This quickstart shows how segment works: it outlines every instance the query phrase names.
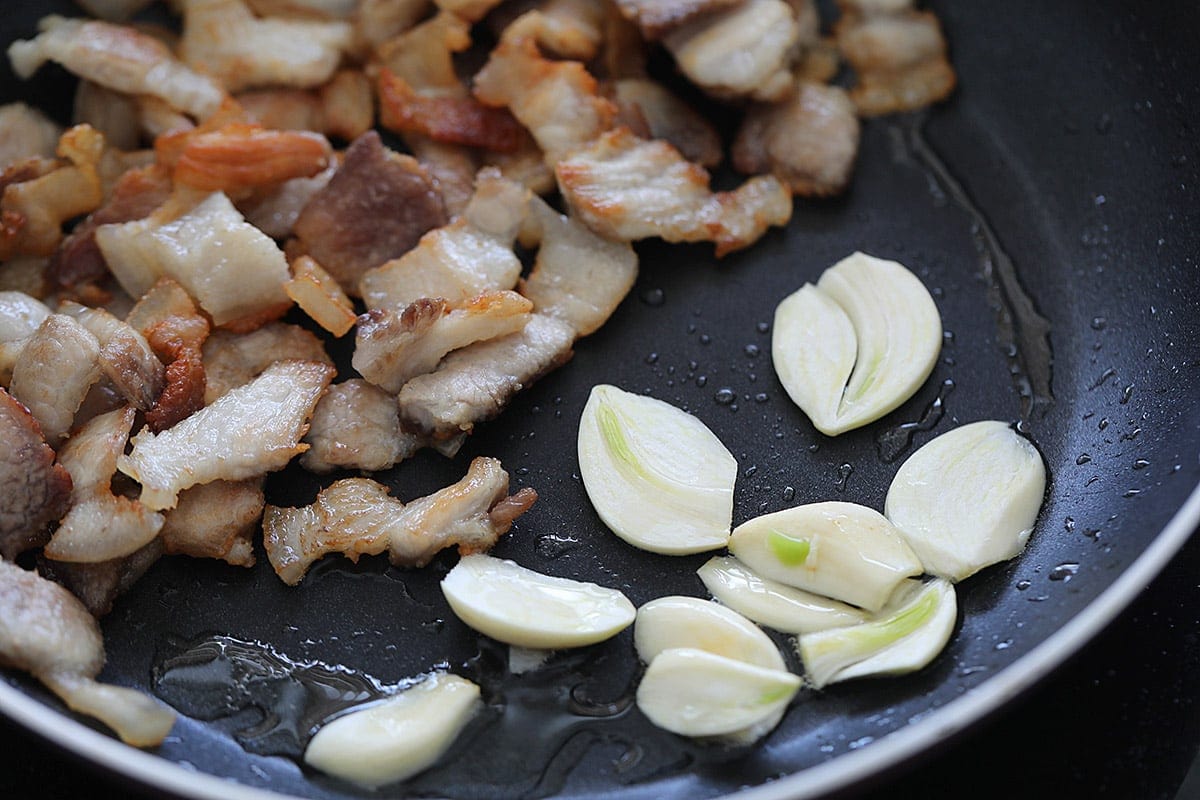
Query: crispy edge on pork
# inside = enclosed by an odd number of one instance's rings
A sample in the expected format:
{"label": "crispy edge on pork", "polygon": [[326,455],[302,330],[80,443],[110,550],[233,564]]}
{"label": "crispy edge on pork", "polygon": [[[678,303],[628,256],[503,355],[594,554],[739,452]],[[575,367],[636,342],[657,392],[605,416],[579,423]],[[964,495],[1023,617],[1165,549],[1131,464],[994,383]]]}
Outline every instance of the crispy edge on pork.
{"label": "crispy edge on pork", "polygon": [[301,456],[301,465],[314,472],[327,473],[336,469],[385,470],[413,455],[425,442],[422,438],[401,428],[395,395],[358,378],[331,385],[314,410],[310,428],[304,440],[311,448]]}
{"label": "crispy edge on pork", "polygon": [[207,383],[202,360],[202,345],[210,333],[210,323],[198,310],[193,300],[178,283],[168,278],[162,278],[136,303],[127,316],[126,321],[145,336],[150,346],[165,365],[164,387],[153,408],[146,413],[147,425],[157,434],[203,407]]}
{"label": "crispy edge on pork", "polygon": [[425,565],[442,549],[456,545],[461,554],[487,551],[511,526],[512,522],[536,500],[536,493],[528,487],[509,497],[508,476],[496,459],[479,457],[472,461],[463,480],[406,505],[389,494],[386,486],[366,478],[341,479],[321,491],[312,505],[298,508],[267,506],[263,522],[265,547],[275,571],[286,584],[297,585],[313,562],[327,554],[337,552],[356,562],[360,555],[377,555],[387,550],[392,565],[413,567]]}
{"label": "crispy edge on pork", "polygon": [[353,304],[335,280],[310,256],[305,255],[297,258],[291,263],[292,277],[284,287],[287,294],[302,310],[320,326],[337,337],[344,335],[353,327],[356,319]]}
{"label": "crispy edge on pork", "polygon": [[629,241],[656,236],[670,242],[714,241],[717,257],[755,243],[770,226],[785,226],[792,212],[791,193],[772,175],[752,177],[732,192],[711,192],[708,172],[698,165],[685,160],[675,148],[662,140],[641,140],[624,127],[604,134],[559,162],[556,170],[559,186],[574,213],[594,231],[610,239]]}
{"label": "crispy edge on pork", "polygon": [[0,558],[13,559],[22,552],[43,545],[49,538],[48,524],[61,518],[70,506],[72,483],[70,474],[62,465],[55,463],[55,453],[44,440],[39,426],[28,410],[5,390],[0,387],[0,440],[6,444],[0,449],[0,496]]}
{"label": "crispy edge on pork", "polygon": [[220,480],[195,486],[180,492],[178,505],[166,513],[161,535],[165,554],[180,554],[193,557],[219,559],[235,566],[249,567],[255,564],[253,540],[265,506],[264,480],[260,477],[237,481]]}
{"label": "crispy edge on pork", "polygon": [[102,668],[105,658],[99,626],[83,605],[62,586],[6,561],[0,561],[0,665],[27,671],[63,700],[71,709],[97,718],[113,729],[127,743],[141,748],[160,744],[175,723],[175,713],[160,702],[136,690],[99,683],[94,680]]}
{"label": "crispy edge on pork", "polygon": [[309,330],[290,323],[273,322],[247,334],[237,334],[226,331],[215,331],[203,342],[202,351],[206,380],[205,404],[209,405],[232,389],[245,385],[261,374],[274,363],[284,360],[311,361],[329,365],[333,363],[320,339]]}
{"label": "crispy edge on pork", "polygon": [[835,28],[838,47],[858,78],[849,93],[860,114],[872,116],[922,108],[949,96],[958,81],[948,60],[946,43],[937,17],[929,11],[900,10],[894,13],[857,13],[848,9]]}
{"label": "crispy edge on pork", "polygon": [[284,466],[294,455],[304,452],[308,446],[300,443],[315,405],[336,373],[332,365],[307,361],[282,361],[274,363],[247,385],[233,389],[212,403],[157,435],[145,429],[132,439],[132,451],[118,460],[118,469],[142,484],[141,502],[153,511],[176,507],[179,492],[192,486],[218,480],[238,480],[257,477]]}

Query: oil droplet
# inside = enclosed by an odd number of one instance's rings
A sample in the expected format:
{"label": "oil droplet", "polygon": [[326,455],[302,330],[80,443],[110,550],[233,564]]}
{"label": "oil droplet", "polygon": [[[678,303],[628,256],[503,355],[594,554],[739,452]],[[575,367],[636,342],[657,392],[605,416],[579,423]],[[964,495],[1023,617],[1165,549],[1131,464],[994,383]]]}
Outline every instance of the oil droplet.
{"label": "oil droplet", "polygon": [[729,405],[736,400],[736,395],[734,391],[727,387],[723,387],[714,394],[714,399],[718,404],[725,405]]}
{"label": "oil droplet", "polygon": [[835,484],[835,491],[841,493],[845,492],[848,479],[852,475],[854,467],[848,463],[843,463],[838,468],[839,479]]}
{"label": "oil droplet", "polygon": [[1013,639],[1007,639],[997,642],[993,648],[997,651],[1002,651],[1007,649],[1013,645]]}
{"label": "oil droplet", "polygon": [[1101,532],[1100,529],[1084,529],[1084,536],[1093,540],[1097,540],[1099,537]]}
{"label": "oil droplet", "polygon": [[1083,465],[1087,464],[1091,462],[1092,458],[1089,453],[1084,453],[1077,457],[1076,462],[1077,465]]}
{"label": "oil droplet", "polygon": [[1128,403],[1131,398],[1134,388],[1133,384],[1128,384],[1122,391],[1122,395],[1119,402],[1123,405]]}
{"label": "oil droplet", "polygon": [[848,743],[848,749],[855,750],[865,746],[873,742],[875,737],[869,736],[865,736]]}
{"label": "oil droplet", "polygon": [[758,345],[754,344],[747,344],[743,349],[746,356],[750,358],[757,358],[760,354],[760,349]]}
{"label": "oil droplet", "polygon": [[1108,113],[1103,113],[1096,119],[1095,126],[1096,131],[1102,135],[1108,134],[1112,130],[1113,124],[1113,119]]}
{"label": "oil droplet", "polygon": [[769,400],[769,396],[765,393],[759,392],[754,397],[754,401],[757,403],[764,403]]}
{"label": "oil droplet", "polygon": [[1067,582],[1076,575],[1079,569],[1080,565],[1074,562],[1066,562],[1056,566],[1049,574],[1049,580],[1056,581]]}
{"label": "oil droplet", "polygon": [[782,497],[785,502],[791,502],[794,500],[796,492],[795,488],[789,485],[785,487],[782,493]]}
{"label": "oil droplet", "polygon": [[659,288],[651,288],[643,291],[640,295],[640,298],[643,303],[651,307],[661,307],[665,302],[665,293],[663,289]]}
{"label": "oil droplet", "polygon": [[1107,417],[1102,418],[1098,424],[1098,430],[1102,431],[1106,429],[1109,425],[1109,421]]}
{"label": "oil droplet", "polygon": [[1132,498],[1140,495],[1142,490],[1136,489],[1129,489],[1121,495],[1125,498]]}
{"label": "oil droplet", "polygon": [[1091,321],[1091,328],[1098,331],[1105,329],[1107,325],[1107,319],[1102,316],[1095,316]]}
{"label": "oil droplet", "polygon": [[646,364],[653,364],[657,362],[659,358],[659,354],[656,352],[652,352],[646,355],[644,360]]}
{"label": "oil droplet", "polygon": [[770,329],[770,323],[763,321],[761,321],[756,324],[756,330],[760,333],[766,334]]}
{"label": "oil droplet", "polygon": [[704,375],[700,375],[695,378],[695,383],[697,387],[703,388],[707,383],[708,378]]}
{"label": "oil droplet", "polygon": [[702,334],[699,338],[700,344],[705,345],[710,344],[712,340],[710,335],[706,334]]}
{"label": "oil droplet", "polygon": [[1149,461],[1145,459],[1138,459],[1133,462],[1133,470],[1140,470],[1144,469],[1150,465]]}
{"label": "oil droplet", "polygon": [[878,456],[886,463],[892,463],[909,447],[916,432],[931,430],[945,414],[945,400],[954,389],[955,385],[953,380],[948,379],[943,381],[937,396],[925,410],[919,421],[904,423],[883,431],[876,438]]}
{"label": "oil droplet", "polygon": [[1064,521],[1064,527],[1066,531],[1070,532],[1074,530],[1076,525],[1075,521],[1073,517],[1067,516]]}
{"label": "oil droplet", "polygon": [[1031,581],[1026,579],[1022,579],[1015,584],[1016,588],[1020,591],[1024,591],[1028,589],[1032,585]]}

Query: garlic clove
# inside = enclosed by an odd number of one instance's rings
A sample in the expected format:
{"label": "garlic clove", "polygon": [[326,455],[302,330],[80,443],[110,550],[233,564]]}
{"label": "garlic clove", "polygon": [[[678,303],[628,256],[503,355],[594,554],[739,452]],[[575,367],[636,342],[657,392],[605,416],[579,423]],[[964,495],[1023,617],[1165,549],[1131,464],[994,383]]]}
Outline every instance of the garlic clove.
{"label": "garlic clove", "polygon": [[594,386],[581,418],[578,437],[579,470],[590,500],[604,523],[618,536],[630,544],[652,552],[673,555],[694,553],[724,547],[729,539],[737,462],[716,436],[698,419],[664,402],[606,385]]}
{"label": "garlic clove", "polygon": [[785,708],[801,685],[801,678],[789,672],[762,667],[695,648],[673,648],[662,651],[650,662],[637,691],[636,700],[638,707],[653,724],[675,733],[691,737],[722,736],[746,731],[776,716]]}
{"label": "garlic clove", "polygon": [[343,715],[322,726],[311,740],[304,754],[305,762],[319,770],[370,789],[411,777],[433,765],[451,745],[480,706],[480,688],[473,682],[448,673],[439,673],[387,700]]}
{"label": "garlic clove", "polygon": [[854,624],[866,620],[866,614],[860,609],[788,585],[757,574],[732,556],[714,556],[697,571],[704,584],[719,602],[759,624],[787,633],[799,634]]}
{"label": "garlic clove", "polygon": [[902,674],[918,670],[929,664],[943,649],[951,636],[957,619],[957,603],[953,584],[943,579],[937,579],[925,584],[912,580],[899,589],[894,600],[872,618],[864,623],[801,635],[797,639],[797,650],[804,664],[809,681],[817,688],[853,678]]}
{"label": "garlic clove", "polygon": [[500,641],[528,649],[558,649],[590,645],[612,637],[635,621],[636,609],[620,591],[570,579],[545,575],[508,561],[482,554],[465,555],[441,582],[442,591],[455,614],[471,628]]}
{"label": "garlic clove", "polygon": [[771,352],[777,374],[791,398],[808,415],[817,429],[831,437],[874,421],[898,407],[923,384],[934,368],[942,341],[941,318],[927,288],[902,264],[856,252],[825,271],[815,286],[809,283],[777,306]]}
{"label": "garlic clove", "polygon": [[709,601],[687,596],[666,596],[646,603],[638,609],[634,630],[635,648],[642,662],[651,663],[656,656],[667,649],[694,648],[770,669],[786,670],[786,665],[774,642],[752,622],[733,610]]}
{"label": "garlic clove", "polygon": [[1022,551],[1034,527],[1044,497],[1046,478],[1044,463],[1036,448],[1004,422],[984,421],[967,424],[933,439],[915,452],[901,465],[888,491],[884,513],[900,531],[930,573],[956,582],[987,566],[1014,557]]}
{"label": "garlic clove", "polygon": [[747,567],[760,575],[790,586],[874,611],[882,607],[904,579],[922,573],[922,564],[890,522],[878,512],[857,504],[841,502],[823,502],[799,506],[752,519],[734,529],[729,544],[729,551]]}

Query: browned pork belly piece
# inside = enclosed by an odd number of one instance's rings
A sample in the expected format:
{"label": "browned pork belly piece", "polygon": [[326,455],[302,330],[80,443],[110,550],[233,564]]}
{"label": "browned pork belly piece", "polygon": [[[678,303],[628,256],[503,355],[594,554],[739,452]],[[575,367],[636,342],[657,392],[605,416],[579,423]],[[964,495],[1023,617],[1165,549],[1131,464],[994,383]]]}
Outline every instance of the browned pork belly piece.
{"label": "browned pork belly piece", "polygon": [[332,150],[328,141],[320,134],[304,131],[269,130],[253,124],[231,123],[214,130],[195,131],[188,135],[173,167],[173,178],[176,184],[208,192],[221,191],[231,194],[241,194],[244,190],[275,185],[294,178],[310,178],[326,169],[332,162]]}
{"label": "browned pork belly piece", "polygon": [[300,256],[291,265],[293,277],[285,286],[285,291],[299,307],[323,328],[338,338],[353,328],[356,318],[352,302],[333,278],[310,256]]}
{"label": "browned pork belly piece", "polygon": [[225,194],[216,191],[194,204],[178,194],[144,220],[101,226],[95,232],[97,244],[118,281],[131,296],[140,297],[162,276],[170,277],[186,289],[218,326],[247,331],[283,314],[292,303],[282,287],[290,277],[285,256],[273,240],[245,221]]}
{"label": "browned pork belly piece", "polygon": [[242,0],[182,0],[184,27],[180,48],[181,57],[189,66],[215,78],[230,92],[263,86],[316,87],[328,81],[353,43],[352,28],[348,22],[269,18],[258,19]]}
{"label": "browned pork belly piece", "polygon": [[62,239],[64,223],[75,217],[95,210],[103,201],[103,189],[97,166],[102,156],[105,144],[102,136],[88,125],[69,128],[58,141],[57,153],[66,162],[57,168],[31,179],[11,182],[4,186],[0,198],[0,262],[17,255],[51,255]]}
{"label": "browned pork belly piece", "polygon": [[451,304],[440,298],[422,298],[400,311],[373,310],[359,317],[352,365],[368,381],[393,394],[397,394],[410,378],[433,371],[447,353],[478,341],[485,341],[519,331],[529,321],[533,303],[516,292],[503,290],[484,293],[462,304]]}
{"label": "browned pork belly piece", "polygon": [[46,443],[36,421],[24,406],[0,387],[0,440],[5,443],[0,449],[0,501],[0,558],[13,559],[23,551],[43,545],[49,538],[48,524],[62,517],[69,507],[72,485],[70,475],[65,468],[55,462],[55,453]]}
{"label": "browned pork belly piece", "polygon": [[108,561],[92,563],[54,561],[41,555],[37,558],[38,569],[44,576],[65,587],[76,597],[94,617],[99,618],[110,612],[116,599],[130,590],[133,586],[164,553],[160,536],[128,556]]}
{"label": "browned pork belly piece", "polygon": [[46,268],[46,277],[56,288],[69,289],[98,281],[108,274],[108,267],[95,239],[95,231],[101,225],[127,222],[147,217],[170,198],[172,186],[168,171],[155,165],[127,170],[116,183],[111,195],[103,205],[74,228],[55,251]]}
{"label": "browned pork belly piece", "polygon": [[451,303],[459,303],[486,291],[513,288],[520,276],[521,265],[512,248],[526,212],[530,194],[524,187],[501,177],[494,169],[484,169],[479,174],[471,200],[457,219],[424,235],[417,246],[402,256],[364,274],[360,286],[362,296],[369,309],[395,310],[404,308],[422,298],[442,298]]}
{"label": "browned pork belly piece", "polygon": [[0,665],[29,672],[63,700],[72,710],[97,718],[110,727],[128,744],[148,748],[161,743],[174,724],[175,713],[157,701],[135,690],[101,683],[94,680],[104,664],[105,656],[99,626],[83,605],[63,587],[6,561],[0,561]]}
{"label": "browned pork belly piece", "polygon": [[720,136],[708,120],[657,82],[646,78],[626,78],[614,82],[611,86],[612,95],[621,111],[622,119],[630,118],[644,122],[646,129],[644,138],[663,139],[672,144],[688,160],[709,168],[717,166],[723,158],[723,148]]}
{"label": "browned pork belly piece", "polygon": [[343,69],[336,73],[329,82],[313,90],[280,88],[249,91],[235,96],[248,118],[268,128],[283,130],[313,131],[350,141],[370,129],[374,120],[374,99],[370,80],[359,70]]}
{"label": "browned pork belly piece", "polygon": [[225,97],[225,91],[209,76],[192,70],[176,59],[164,44],[152,36],[129,27],[101,21],[72,19],[51,15],[39,21],[39,36],[27,41],[19,40],[10,45],[8,53],[14,71],[19,77],[28,78],[46,61],[57,62],[71,72],[106,87],[126,94],[154,96],[195,117],[203,119],[215,112]]}
{"label": "browned pork belly piece", "polygon": [[692,20],[722,10],[737,6],[746,0],[616,0],[616,5],[627,19],[636,24],[642,35],[648,41],[656,41],[667,33]]}
{"label": "browned pork belly piece", "polygon": [[83,78],[78,82],[74,98],[72,119],[75,124],[88,124],[103,135],[108,146],[129,152],[139,147],[142,131],[140,122],[138,101],[135,97],[112,90]]}
{"label": "browned pork belly piece", "polygon": [[475,77],[474,90],[476,97],[488,105],[507,107],[530,132],[545,155],[547,163],[553,166],[569,151],[590,141],[613,125],[616,107],[598,93],[598,83],[580,62],[551,60],[542,55],[535,36],[519,32],[530,26],[523,21],[537,18],[540,12],[532,11],[521,17],[507,29],[485,66]]}
{"label": "browned pork belly piece", "polygon": [[446,224],[445,208],[440,195],[427,174],[413,158],[395,153],[385,148],[376,132],[370,131],[357,139],[347,150],[342,165],[326,186],[314,195],[296,220],[293,230],[305,252],[313,257],[339,284],[348,295],[357,296],[359,280],[365,272],[403,254],[412,248],[426,231]]}
{"label": "browned pork belly piece", "polygon": [[662,41],[673,56],[680,70],[695,84],[713,96],[728,99],[747,98],[768,101],[780,99],[792,84],[791,68],[799,35],[799,29],[792,8],[783,0],[746,0],[742,4],[714,14],[693,19],[666,34]]}
{"label": "browned pork belly piece", "polygon": [[255,562],[252,539],[264,508],[263,478],[251,478],[243,481],[217,481],[192,487],[180,493],[178,505],[166,513],[161,538],[165,554],[181,554],[193,557],[219,559],[236,566],[251,567]]}
{"label": "browned pork belly piece", "polygon": [[475,424],[497,416],[517,392],[530,385],[538,378],[567,362],[573,354],[571,346],[575,338],[575,330],[569,323],[541,314],[535,314],[521,331],[508,336],[468,346],[446,356],[434,372],[416,377],[405,384],[398,397],[401,418],[405,423],[437,440],[449,439],[474,429]]}
{"label": "browned pork belly piece", "polygon": [[94,563],[125,557],[140,549],[157,536],[163,525],[163,516],[147,509],[139,501],[112,494],[111,485],[118,456],[123,453],[136,413],[134,408],[127,406],[91,419],[63,445],[59,452],[60,463],[70,473],[73,485],[70,510],[43,551],[45,556],[56,561]]}
{"label": "browned pork belly piece", "polygon": [[96,337],[100,346],[99,363],[102,373],[131,405],[140,410],[152,409],[163,389],[165,380],[164,367],[141,332],[101,308],[91,308],[67,301],[60,306],[60,312],[76,319]]}
{"label": "browned pork belly piece", "polygon": [[555,178],[552,170],[546,162],[543,154],[530,134],[526,131],[517,150],[509,153],[485,152],[481,154],[483,165],[497,169],[506,178],[525,187],[534,194],[544,195],[555,191]]}
{"label": "browned pork belly piece", "polygon": [[321,491],[312,505],[300,508],[267,507],[263,520],[264,544],[275,571],[286,584],[297,585],[311,564],[326,554],[338,552],[355,561],[362,555],[376,555],[388,550],[391,563],[398,566],[421,567],[446,547],[457,546],[461,554],[487,551],[536,500],[536,492],[527,487],[508,497],[508,476],[496,459],[482,457],[474,458],[464,479],[431,495],[404,504],[389,494],[386,486],[365,478],[341,479]]}
{"label": "browned pork belly piece", "polygon": [[20,102],[0,105],[0,170],[16,162],[33,157],[49,159],[54,157],[61,131],[60,127],[39,110]]}
{"label": "browned pork belly piece", "polygon": [[561,161],[556,168],[557,181],[570,207],[589,228],[610,239],[630,241],[656,236],[670,242],[714,241],[717,256],[754,244],[770,226],[786,225],[792,210],[791,192],[772,176],[756,176],[730,192],[711,192],[707,170],[684,159],[669,142],[640,140],[624,127],[605,134]]}
{"label": "browned pork belly piece", "polygon": [[558,57],[588,62],[598,55],[603,44],[606,12],[605,5],[588,0],[541,0],[541,2],[526,4],[534,6],[536,13],[528,13],[529,7],[514,3],[513,14],[504,19],[504,15],[497,16],[505,22],[501,29],[502,36],[512,39],[531,38],[545,51]]}
{"label": "browned pork belly piece", "polygon": [[320,339],[311,332],[297,325],[287,323],[273,322],[247,334],[237,334],[217,330],[204,341],[202,350],[206,379],[205,404],[210,404],[231,390],[249,383],[277,361],[288,360],[311,361],[329,365],[333,363]]}
{"label": "browned pork belly piece", "polygon": [[326,186],[339,167],[335,162],[324,170],[311,177],[294,178],[272,187],[265,187],[238,201],[237,206],[248,222],[273,239],[282,240],[291,235],[294,224],[304,207],[316,193]]}
{"label": "browned pork belly piece", "polygon": [[379,78],[380,122],[385,128],[400,133],[416,133],[440,142],[483,148],[495,151],[513,152],[520,146],[523,129],[507,110],[487,107],[471,96],[432,96],[418,93],[402,78],[384,68]]}
{"label": "browned pork belly piece", "polygon": [[8,386],[11,380],[12,369],[28,340],[51,312],[49,308],[39,300],[23,292],[12,290],[0,291],[0,386]]}
{"label": "browned pork belly piece", "polygon": [[173,509],[182,490],[216,480],[239,480],[260,476],[284,466],[293,456],[308,449],[300,441],[308,427],[308,420],[317,402],[332,379],[335,370],[327,364],[304,361],[278,361],[247,385],[235,388],[207,406],[156,435],[145,429],[132,439],[133,450],[118,460],[118,469],[142,484],[141,503],[153,510]]}
{"label": "browned pork belly piece", "polygon": [[788,100],[779,104],[754,106],[747,112],[732,148],[733,161],[739,171],[749,174],[770,172],[788,185],[794,193],[807,196],[827,196],[841,192],[849,180],[857,154],[860,128],[854,105],[840,87],[800,82]]}
{"label": "browned pork belly piece", "polygon": [[200,314],[191,298],[179,284],[164,277],[139,299],[125,320],[145,336],[152,349],[166,366],[164,379],[165,385],[154,406],[145,416],[148,425],[153,432],[160,432],[203,407],[206,383],[201,354],[202,345],[211,331],[208,320]]}
{"label": "browned pork belly piece", "polygon": [[247,0],[249,7],[259,16],[282,17],[292,17],[304,19],[347,19],[352,16],[359,0]]}
{"label": "browned pork belly piece", "polygon": [[956,76],[947,58],[947,49],[937,17],[930,12],[910,11],[864,16],[850,15],[841,20],[836,28],[838,46],[858,78],[849,93],[860,113],[869,116],[918,109],[948,97],[956,83]]}
{"label": "browned pork belly piece", "polygon": [[301,464],[311,471],[324,473],[339,469],[357,469],[371,471],[387,469],[415,453],[425,443],[422,438],[402,430],[395,396],[361,379],[352,379],[332,385],[316,406],[309,431],[303,440],[311,446],[301,457]]}
{"label": "browned pork belly piece", "polygon": [[521,283],[520,291],[533,302],[535,311],[568,322],[579,336],[589,335],[604,323],[632,288],[637,276],[638,258],[631,245],[602,238],[577,220],[559,214],[538,197],[531,202],[530,236],[538,241],[539,247],[533,269]]}
{"label": "browned pork belly piece", "polygon": [[90,388],[100,377],[99,355],[100,347],[96,337],[72,317],[60,314],[51,314],[41,324],[25,345],[13,370],[10,391],[13,397],[25,405],[38,423],[49,444],[56,445],[69,431],[75,416]]}
{"label": "browned pork belly piece", "polygon": [[388,40],[413,27],[427,14],[432,4],[429,0],[360,0],[353,21],[355,38],[361,47],[371,52]]}

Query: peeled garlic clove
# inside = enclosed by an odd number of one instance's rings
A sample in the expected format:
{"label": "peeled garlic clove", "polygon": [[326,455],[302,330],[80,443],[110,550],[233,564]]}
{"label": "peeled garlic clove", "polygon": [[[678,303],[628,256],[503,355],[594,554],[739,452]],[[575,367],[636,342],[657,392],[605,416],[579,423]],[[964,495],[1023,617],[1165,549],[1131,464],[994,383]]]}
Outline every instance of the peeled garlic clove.
{"label": "peeled garlic clove", "polygon": [[636,697],[638,707],[653,724],[675,733],[693,737],[726,735],[744,731],[780,713],[789,703],[801,684],[799,677],[787,671],[766,668],[694,648],[674,648],[660,652],[650,663],[639,686]]}
{"label": "peeled garlic clove", "polygon": [[666,596],[647,603],[638,609],[634,631],[635,647],[642,662],[652,663],[654,658],[666,649],[692,648],[735,659],[766,668],[786,670],[786,665],[774,642],[752,622],[736,612],[712,602],[688,596]]}
{"label": "peeled garlic clove", "polygon": [[859,609],[761,576],[731,556],[716,556],[704,564],[697,572],[704,584],[717,600],[755,622],[786,633],[806,633],[854,624],[866,620],[866,614]]}
{"label": "peeled garlic clove", "polygon": [[825,271],[815,286],[809,284],[783,301],[776,310],[771,352],[777,374],[791,398],[809,416],[816,428],[830,437],[879,419],[911,397],[933,370],[942,342],[941,320],[935,304],[921,281],[901,264],[856,252]]}
{"label": "peeled garlic clove", "polygon": [[991,564],[1014,557],[1022,551],[1034,527],[1045,492],[1045,466],[1036,448],[1002,421],[982,421],[966,425],[930,440],[903,463],[893,480],[886,499],[885,512],[923,562],[927,572],[956,582]]}
{"label": "peeled garlic clove", "polygon": [[463,556],[441,582],[442,591],[455,614],[472,628],[502,642],[530,649],[558,649],[590,645],[607,639],[629,626],[635,618],[636,609],[620,591],[588,583],[541,574],[508,561],[481,554]]}
{"label": "peeled garlic clove", "polygon": [[473,682],[451,674],[437,674],[381,703],[339,717],[320,728],[307,747],[303,758],[308,764],[324,772],[368,788],[372,788],[406,779],[432,766],[449,747],[476,712],[480,704],[480,688]]}
{"label": "peeled garlic clove", "polygon": [[809,680],[816,688],[851,678],[879,675],[895,675],[919,670],[932,661],[941,651],[951,636],[957,617],[957,604],[953,585],[946,580],[936,579],[927,584],[903,588],[895,601],[870,620],[861,624],[801,635],[797,641],[797,650],[803,660]]}
{"label": "peeled garlic clove", "polygon": [[737,462],[719,440],[700,420],[662,401],[626,392],[608,384],[594,387],[582,414],[578,438],[580,473],[590,500],[604,523],[627,543],[652,552],[674,555],[694,553],[725,547],[729,537]]}
{"label": "peeled garlic clove", "polygon": [[890,522],[878,512],[857,504],[841,502],[825,502],[800,506],[751,519],[734,530],[729,543],[729,551],[755,573],[791,586],[874,611],[882,607],[904,579],[922,573],[922,564]]}

